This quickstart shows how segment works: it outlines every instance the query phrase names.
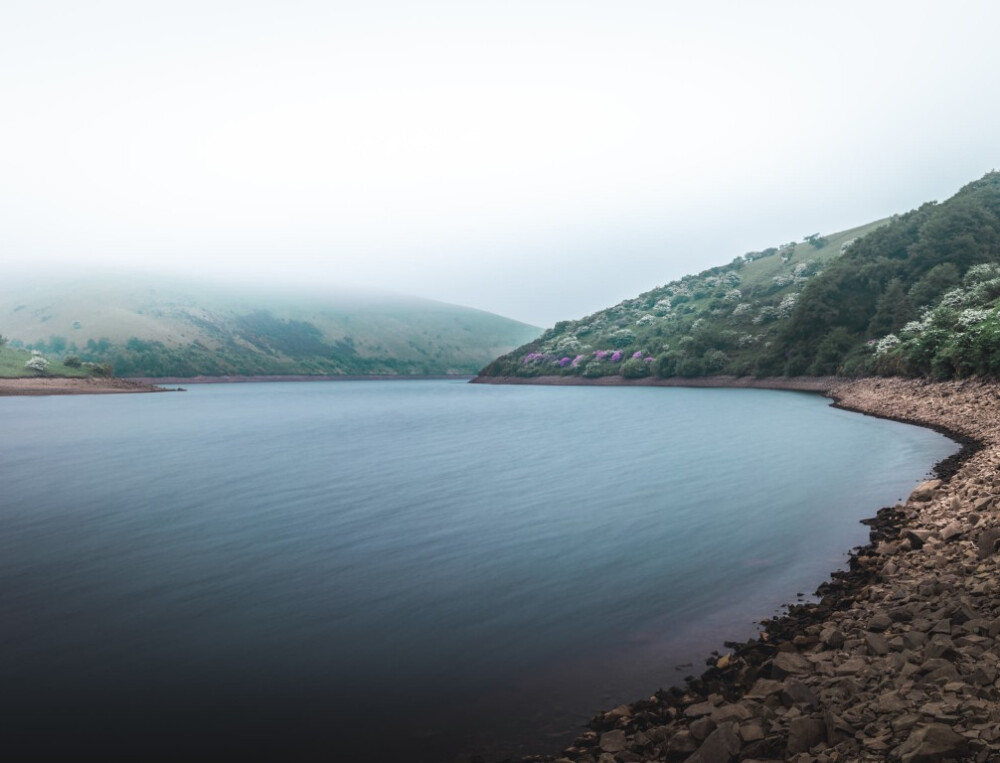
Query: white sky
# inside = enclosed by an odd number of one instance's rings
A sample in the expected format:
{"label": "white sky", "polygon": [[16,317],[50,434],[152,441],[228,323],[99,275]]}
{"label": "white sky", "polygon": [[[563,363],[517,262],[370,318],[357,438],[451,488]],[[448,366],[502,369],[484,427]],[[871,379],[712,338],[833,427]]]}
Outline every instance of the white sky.
{"label": "white sky", "polygon": [[356,1],[1,0],[0,11],[0,254],[8,279],[25,267],[56,272],[52,264],[111,265],[200,276],[377,287],[477,307],[540,325],[582,316],[690,272],[725,263],[744,252],[858,225],[950,194],[1000,164],[999,2],[969,2],[633,1]]}

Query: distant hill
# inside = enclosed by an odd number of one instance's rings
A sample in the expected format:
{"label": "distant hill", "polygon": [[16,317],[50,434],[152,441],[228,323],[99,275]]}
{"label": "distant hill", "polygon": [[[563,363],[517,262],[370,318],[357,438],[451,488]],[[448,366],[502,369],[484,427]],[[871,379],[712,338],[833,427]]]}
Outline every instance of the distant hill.
{"label": "distant hill", "polygon": [[494,361],[480,372],[485,376],[538,376],[543,375],[696,377],[721,374],[741,376],[898,374],[942,379],[970,375],[1000,377],[1000,173],[991,172],[943,203],[929,202],[910,212],[839,233],[818,235],[735,258],[731,263],[677,280],[579,320],[559,322],[536,340]]}
{"label": "distant hill", "polygon": [[92,275],[8,280],[0,286],[0,332],[8,341],[8,349],[40,350],[51,362],[74,357],[85,363],[111,364],[116,374],[124,376],[269,375],[436,375],[473,373],[492,358],[538,336],[538,328],[479,310],[405,296],[226,288],[177,279],[170,280],[145,276]]}

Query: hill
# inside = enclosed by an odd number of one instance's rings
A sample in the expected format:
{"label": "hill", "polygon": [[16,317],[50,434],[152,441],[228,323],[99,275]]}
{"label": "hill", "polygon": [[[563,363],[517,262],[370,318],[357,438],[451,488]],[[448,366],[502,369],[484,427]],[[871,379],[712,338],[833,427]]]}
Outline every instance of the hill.
{"label": "hill", "polygon": [[472,374],[493,357],[537,336],[540,329],[475,309],[404,296],[232,288],[145,276],[87,275],[9,280],[0,287],[0,331],[8,340],[9,349],[35,350],[51,361],[77,357],[82,363],[111,364],[119,376],[274,375],[425,375]]}
{"label": "hill", "polygon": [[1000,173],[993,172],[968,185],[945,203],[928,202],[915,210],[840,233],[808,236],[803,240],[736,257],[731,263],[683,278],[579,320],[559,322],[534,341],[492,362],[480,373],[485,376],[538,376],[542,375],[699,377],[708,375],[765,376],[894,374],[940,378],[1000,375]]}

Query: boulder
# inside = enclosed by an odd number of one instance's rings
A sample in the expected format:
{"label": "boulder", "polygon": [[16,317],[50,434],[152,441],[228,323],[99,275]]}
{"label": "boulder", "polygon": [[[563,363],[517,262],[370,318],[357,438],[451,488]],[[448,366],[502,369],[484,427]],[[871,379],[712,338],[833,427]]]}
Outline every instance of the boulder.
{"label": "boulder", "polygon": [[620,752],[626,749],[627,743],[625,732],[622,730],[612,730],[601,735],[599,745],[601,750],[612,753]]}
{"label": "boulder", "polygon": [[933,723],[914,729],[905,742],[896,749],[895,753],[903,763],[934,763],[954,759],[968,754],[968,741],[945,724]]}
{"label": "boulder", "polygon": [[965,532],[965,526],[956,521],[948,524],[941,532],[941,539],[945,542],[949,542],[960,538]]}
{"label": "boulder", "polygon": [[782,679],[789,675],[812,672],[813,666],[811,662],[804,656],[796,652],[779,652],[774,658],[771,664],[771,676],[775,679]]}
{"label": "boulder", "polygon": [[935,491],[943,484],[941,479],[933,479],[921,483],[910,493],[909,501],[922,502],[931,500]]}
{"label": "boulder", "polygon": [[726,723],[721,725],[709,735],[695,753],[687,759],[686,763],[731,763],[739,753],[742,745],[741,740],[735,729],[735,724]]}
{"label": "boulder", "polygon": [[980,559],[985,559],[994,555],[1000,550],[1000,528],[996,527],[991,527],[983,531],[980,535],[977,541],[978,554]]}
{"label": "boulder", "polygon": [[787,753],[791,755],[808,752],[811,747],[826,741],[827,735],[827,725],[822,719],[806,717],[799,717],[791,720],[789,727]]}

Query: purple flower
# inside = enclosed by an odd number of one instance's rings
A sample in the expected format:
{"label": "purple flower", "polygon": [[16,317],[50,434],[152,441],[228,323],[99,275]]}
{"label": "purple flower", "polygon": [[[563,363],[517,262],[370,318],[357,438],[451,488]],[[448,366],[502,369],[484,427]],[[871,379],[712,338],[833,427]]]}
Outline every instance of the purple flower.
{"label": "purple flower", "polygon": [[620,361],[622,357],[622,352],[617,350],[616,350],[611,357],[612,362],[616,363]]}
{"label": "purple flower", "polygon": [[608,355],[608,351],[603,350],[599,350],[594,352],[594,354],[597,358],[601,360],[606,359]]}
{"label": "purple flower", "polygon": [[572,364],[573,367],[577,367],[583,359],[585,357],[581,354],[579,354],[573,359]]}
{"label": "purple flower", "polygon": [[655,359],[651,356],[645,358],[644,362],[648,363],[652,363],[654,360]]}
{"label": "purple flower", "polygon": [[568,357],[562,357],[557,363],[561,366],[559,367],[564,367],[570,363],[571,359]]}
{"label": "purple flower", "polygon": [[633,353],[632,358],[637,358],[641,359],[643,357],[643,353],[640,351],[635,351],[637,352]]}

